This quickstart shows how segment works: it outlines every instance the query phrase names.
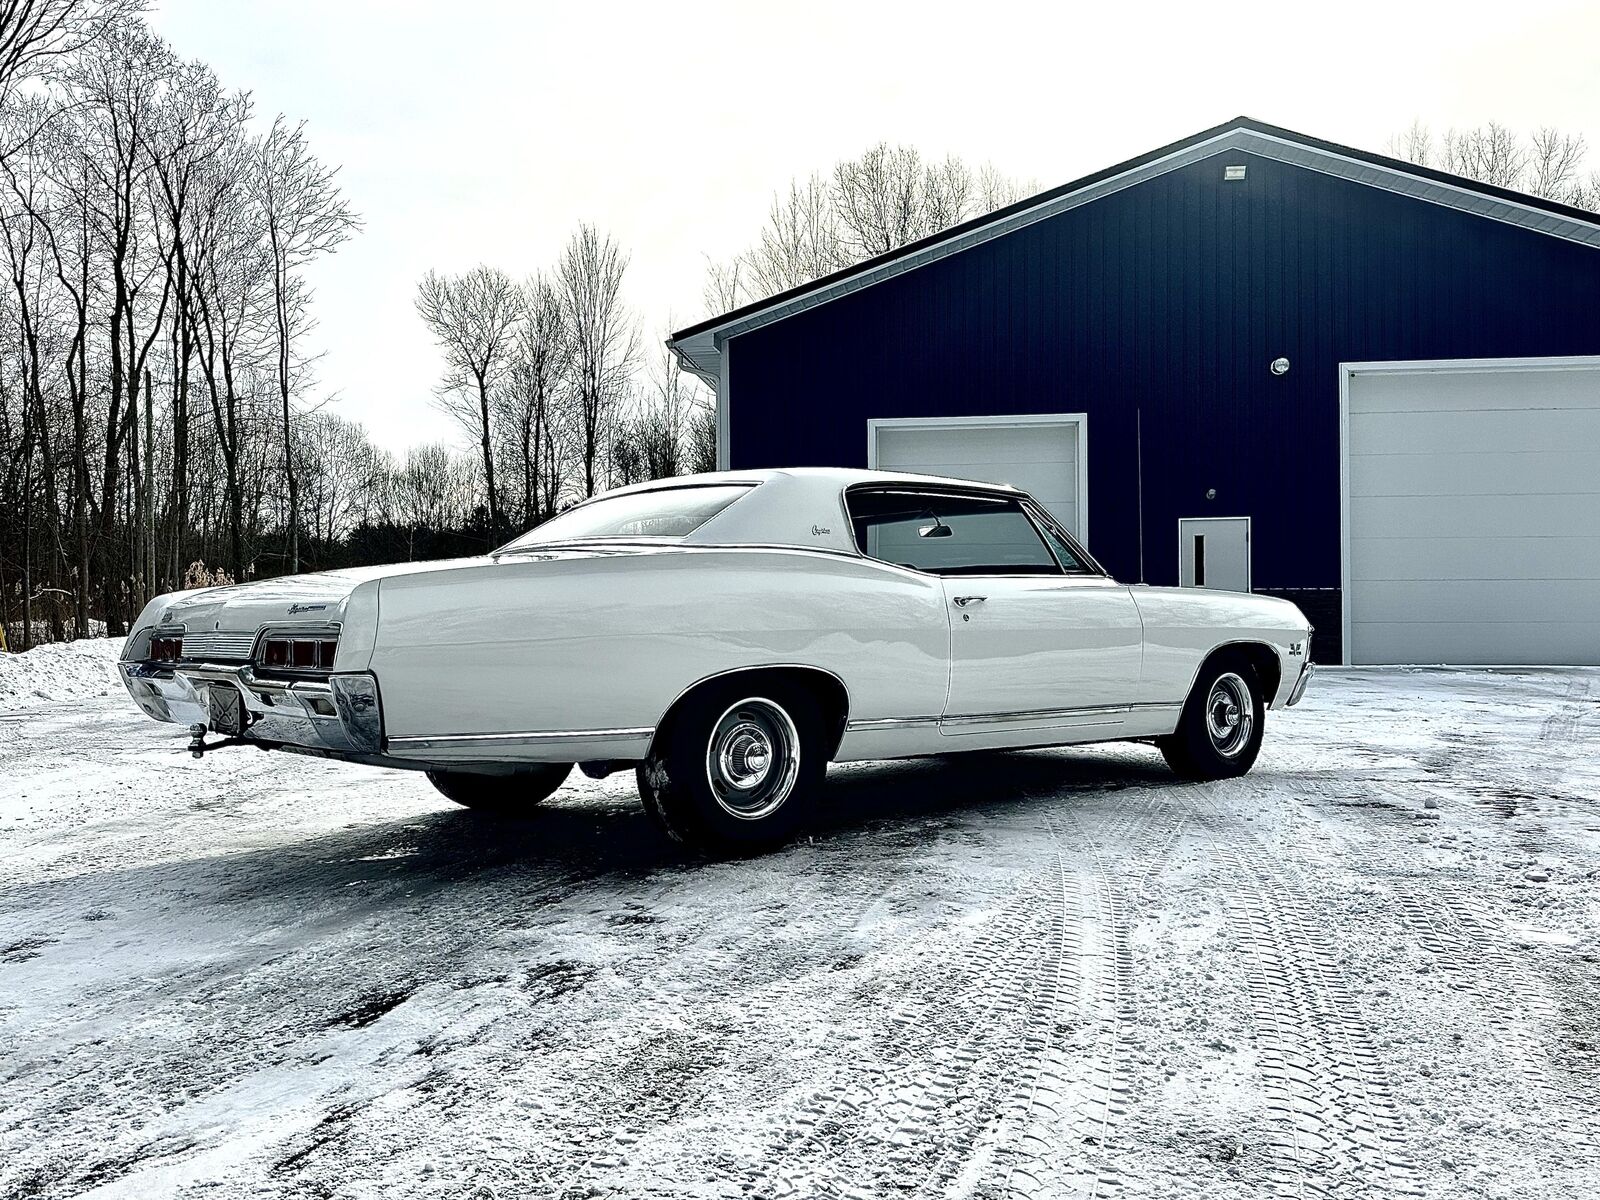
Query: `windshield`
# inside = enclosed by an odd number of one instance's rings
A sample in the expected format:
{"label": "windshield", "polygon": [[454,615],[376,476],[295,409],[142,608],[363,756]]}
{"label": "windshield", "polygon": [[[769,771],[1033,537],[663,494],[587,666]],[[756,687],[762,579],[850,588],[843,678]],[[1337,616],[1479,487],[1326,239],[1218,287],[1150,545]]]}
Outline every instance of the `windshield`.
{"label": "windshield", "polygon": [[558,515],[502,548],[506,551],[562,540],[614,537],[679,538],[688,535],[736,501],[754,485],[736,484],[668,488],[595,499]]}

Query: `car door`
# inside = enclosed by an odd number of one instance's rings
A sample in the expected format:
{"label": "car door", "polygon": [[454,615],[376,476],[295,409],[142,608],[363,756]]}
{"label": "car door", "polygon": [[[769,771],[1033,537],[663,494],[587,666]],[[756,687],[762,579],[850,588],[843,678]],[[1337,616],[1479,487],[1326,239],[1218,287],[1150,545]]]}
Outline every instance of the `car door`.
{"label": "car door", "polygon": [[1066,536],[1013,494],[903,489],[885,490],[872,501],[852,500],[852,513],[867,554],[940,576],[951,621],[950,677],[940,732],[952,737],[1018,734],[1083,727],[1087,736],[1113,736],[1137,697],[1142,661],[1142,622],[1129,590],[1102,574]]}

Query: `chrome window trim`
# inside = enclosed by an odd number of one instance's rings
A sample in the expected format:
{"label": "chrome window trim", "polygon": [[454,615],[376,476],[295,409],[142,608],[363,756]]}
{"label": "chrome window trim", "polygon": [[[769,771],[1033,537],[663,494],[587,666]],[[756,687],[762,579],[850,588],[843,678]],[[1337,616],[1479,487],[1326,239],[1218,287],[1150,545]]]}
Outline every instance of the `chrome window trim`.
{"label": "chrome window trim", "polygon": [[1111,579],[1109,572],[1084,548],[1081,542],[1065,529],[1030,495],[1024,495],[1023,510],[1037,525],[1042,526],[1063,542],[1085,565],[1087,569],[1071,570],[1061,563],[1046,539],[1046,545],[1061,567],[1062,573],[1070,577],[1100,577]]}

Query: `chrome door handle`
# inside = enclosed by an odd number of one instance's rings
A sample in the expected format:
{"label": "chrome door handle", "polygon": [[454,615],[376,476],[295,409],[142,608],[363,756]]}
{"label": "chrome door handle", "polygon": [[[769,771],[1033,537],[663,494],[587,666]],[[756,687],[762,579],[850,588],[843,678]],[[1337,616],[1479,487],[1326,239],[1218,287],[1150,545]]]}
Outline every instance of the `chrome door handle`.
{"label": "chrome door handle", "polygon": [[953,601],[956,606],[960,608],[964,608],[971,604],[986,601],[986,596],[971,595],[969,596],[961,596],[955,597]]}

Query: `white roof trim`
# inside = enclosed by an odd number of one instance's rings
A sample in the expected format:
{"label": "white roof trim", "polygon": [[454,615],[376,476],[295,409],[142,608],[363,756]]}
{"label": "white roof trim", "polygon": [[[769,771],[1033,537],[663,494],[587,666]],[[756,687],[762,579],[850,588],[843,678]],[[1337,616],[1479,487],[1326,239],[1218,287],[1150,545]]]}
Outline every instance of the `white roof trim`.
{"label": "white roof trim", "polygon": [[1019,230],[1221,152],[1242,151],[1428,202],[1600,249],[1600,225],[1398,169],[1361,161],[1326,149],[1270,134],[1247,126],[1236,126],[1212,137],[959,234],[831,284],[823,285],[670,344],[686,368],[714,384],[720,373],[721,347],[728,339],[797,314]]}

